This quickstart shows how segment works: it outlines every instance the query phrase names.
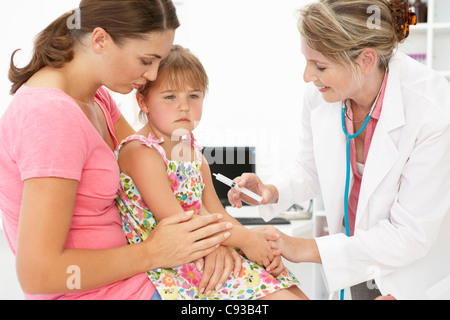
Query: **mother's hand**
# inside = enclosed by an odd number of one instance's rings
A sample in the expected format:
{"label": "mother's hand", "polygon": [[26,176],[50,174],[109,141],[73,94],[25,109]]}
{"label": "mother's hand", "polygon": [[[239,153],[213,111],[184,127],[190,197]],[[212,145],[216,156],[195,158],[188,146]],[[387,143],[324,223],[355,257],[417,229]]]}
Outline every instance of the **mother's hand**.
{"label": "mother's hand", "polygon": [[219,214],[212,214],[204,216],[198,216],[192,220],[192,213],[186,213],[182,212],[171,216],[160,221],[156,228],[151,232],[148,238],[144,242],[147,247],[148,255],[152,257],[152,269],[161,268],[170,268],[186,264],[205,256],[217,249],[220,244],[230,236],[230,232],[225,232],[233,226],[230,223],[218,221],[223,217]]}
{"label": "mother's hand", "polygon": [[208,297],[213,290],[219,291],[230,275],[232,271],[235,278],[238,276],[241,270],[242,262],[242,257],[231,247],[221,246],[212,253],[206,256],[204,260],[200,258],[197,262],[197,269],[203,270],[201,281],[198,287],[200,293],[205,293]]}

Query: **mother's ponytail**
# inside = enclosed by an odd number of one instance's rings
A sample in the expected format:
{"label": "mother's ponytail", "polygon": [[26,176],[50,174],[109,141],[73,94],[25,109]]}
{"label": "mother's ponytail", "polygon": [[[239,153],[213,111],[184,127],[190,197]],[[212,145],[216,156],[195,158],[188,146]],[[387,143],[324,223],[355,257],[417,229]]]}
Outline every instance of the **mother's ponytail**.
{"label": "mother's ponytail", "polygon": [[12,83],[11,94],[13,94],[38,71],[45,66],[59,68],[74,58],[75,52],[74,47],[84,36],[93,31],[96,27],[102,27],[119,46],[124,38],[134,38],[147,39],[147,32],[161,31],[170,29],[174,30],[180,26],[176,13],[176,8],[171,0],[81,0],[79,8],[63,15],[52,23],[38,35],[34,47],[34,52],[30,63],[21,69],[16,67],[13,60],[17,50],[12,54],[9,74],[9,78]]}
{"label": "mother's ponytail", "polygon": [[14,51],[11,57],[9,75],[9,79],[12,83],[10,93],[15,94],[17,90],[33,76],[37,71],[46,66],[57,68],[61,67],[67,62],[71,61],[74,56],[74,39],[71,34],[71,30],[67,26],[68,20],[75,11],[64,14],[53,22],[37,36],[34,46],[33,55],[29,64],[22,68],[16,67],[14,63],[14,56],[20,49]]}

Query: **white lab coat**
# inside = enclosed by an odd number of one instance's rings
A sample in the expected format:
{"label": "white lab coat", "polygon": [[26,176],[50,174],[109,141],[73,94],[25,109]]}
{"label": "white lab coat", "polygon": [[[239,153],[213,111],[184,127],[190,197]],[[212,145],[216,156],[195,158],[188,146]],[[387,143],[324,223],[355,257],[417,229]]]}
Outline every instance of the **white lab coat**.
{"label": "white lab coat", "polygon": [[346,164],[346,140],[341,125],[341,103],[326,103],[314,85],[309,85],[306,90],[303,114],[301,121],[302,131],[299,154],[293,164],[271,180],[279,192],[279,202],[275,205],[261,206],[260,213],[266,221],[295,203],[301,203],[310,198],[322,196],[330,235],[316,239],[322,262],[325,281],[330,293],[374,278],[382,294],[391,294],[398,299],[450,299],[450,86],[445,78],[403,54],[398,52],[389,63],[389,75],[381,115],[374,133],[364,171],[357,210],[354,236],[349,238],[343,233],[344,195]]}

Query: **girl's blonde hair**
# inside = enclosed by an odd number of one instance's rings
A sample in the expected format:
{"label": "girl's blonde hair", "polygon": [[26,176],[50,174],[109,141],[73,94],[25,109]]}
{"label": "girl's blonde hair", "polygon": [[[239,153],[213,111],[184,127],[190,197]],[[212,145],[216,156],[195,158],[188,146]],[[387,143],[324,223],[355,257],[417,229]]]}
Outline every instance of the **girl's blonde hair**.
{"label": "girl's blonde hair", "polygon": [[400,41],[397,36],[395,25],[396,23],[389,2],[385,0],[319,0],[299,11],[300,15],[298,26],[299,30],[307,45],[314,50],[319,52],[331,61],[351,68],[354,74],[358,74],[357,58],[365,48],[372,48],[377,52],[379,60],[379,68],[385,69],[396,50]]}
{"label": "girl's blonde hair", "polygon": [[166,58],[161,61],[158,71],[158,76],[156,80],[152,82],[148,82],[137,92],[145,96],[151,88],[153,86],[161,81],[165,81],[170,89],[176,91],[182,91],[190,87],[193,89],[199,90],[206,94],[209,84],[209,80],[206,72],[200,61],[190,50],[179,45],[173,45],[169,54]]}
{"label": "girl's blonde hair", "polygon": [[[144,86],[139,89],[137,93],[146,96],[151,88],[163,81],[166,82],[171,91],[182,91],[187,90],[188,87],[195,90],[199,90],[205,94],[208,92],[209,80],[206,72],[201,62],[190,50],[179,45],[173,45],[169,54],[166,58],[161,61],[158,71],[158,75],[156,80],[151,82],[149,80]],[[141,112],[140,117],[141,122],[146,123],[147,119],[145,114]]]}

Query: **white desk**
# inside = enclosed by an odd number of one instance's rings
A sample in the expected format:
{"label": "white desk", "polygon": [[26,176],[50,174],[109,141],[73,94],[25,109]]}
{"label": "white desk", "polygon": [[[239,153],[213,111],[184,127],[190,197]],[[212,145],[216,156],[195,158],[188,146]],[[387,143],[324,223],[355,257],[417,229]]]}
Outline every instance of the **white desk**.
{"label": "white desk", "polygon": [[[311,233],[313,229],[313,223],[311,218],[306,220],[290,220],[291,224],[279,225],[273,225],[282,232],[290,236],[297,237],[307,234]],[[245,206],[239,209],[230,207],[225,208],[228,213],[234,217],[259,217],[258,211],[257,207]],[[249,228],[261,226],[262,225],[247,225]]]}

